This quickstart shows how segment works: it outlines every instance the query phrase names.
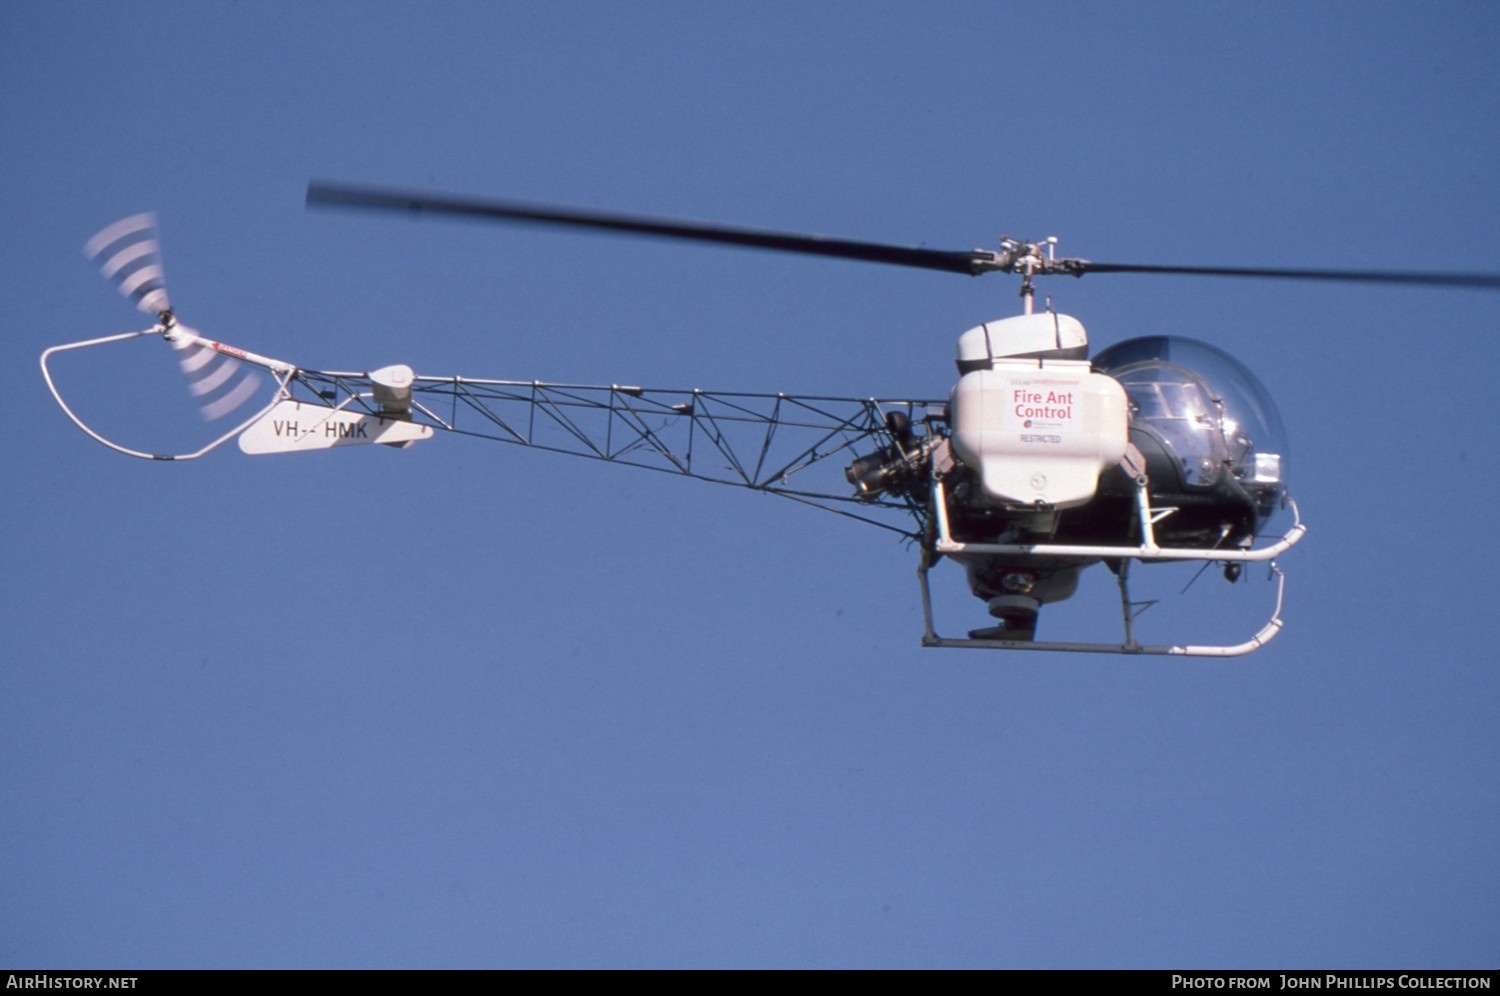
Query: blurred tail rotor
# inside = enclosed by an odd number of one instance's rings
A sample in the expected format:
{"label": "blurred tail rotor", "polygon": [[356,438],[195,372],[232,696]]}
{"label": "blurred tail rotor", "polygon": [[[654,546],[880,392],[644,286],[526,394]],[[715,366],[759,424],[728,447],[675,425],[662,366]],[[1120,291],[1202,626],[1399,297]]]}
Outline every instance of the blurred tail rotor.
{"label": "blurred tail rotor", "polygon": [[155,214],[148,212],[127,217],[103,229],[85,244],[85,253],[138,309],[157,316],[167,330],[165,336],[178,353],[179,366],[188,379],[190,393],[200,400],[200,410],[205,420],[215,420],[231,413],[257,394],[263,383],[261,375],[254,369],[241,370],[243,363],[210,347],[196,331],[177,324],[166,290]]}
{"label": "blurred tail rotor", "polygon": [[[244,369],[239,361],[198,342],[179,337],[169,339],[178,354],[179,366],[188,380],[190,393],[200,400],[200,412],[207,421],[217,420],[234,411],[257,394],[264,383],[261,374],[253,369]],[[172,327],[199,335],[196,331],[172,322]]]}
{"label": "blurred tail rotor", "polygon": [[114,282],[122,295],[133,302],[140,311],[153,314],[171,310],[166,291],[154,213],[143,213],[123,219],[105,228],[85,244],[85,254],[98,265],[106,278]]}

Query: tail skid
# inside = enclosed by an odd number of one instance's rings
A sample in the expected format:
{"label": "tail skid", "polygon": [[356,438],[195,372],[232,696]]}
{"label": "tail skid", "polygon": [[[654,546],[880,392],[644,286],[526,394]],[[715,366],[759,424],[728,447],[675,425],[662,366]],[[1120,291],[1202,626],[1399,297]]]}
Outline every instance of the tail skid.
{"label": "tail skid", "polygon": [[[111,450],[136,458],[163,461],[181,461],[197,459],[237,436],[269,413],[287,395],[288,385],[297,370],[295,366],[224,346],[179,326],[164,321],[148,329],[53,346],[41,353],[40,364],[47,387],[61,410],[86,434]],[[161,454],[136,450],[112,441],[90,427],[67,405],[55,383],[48,365],[49,359],[57,353],[131,340],[150,335],[156,335],[187,340],[187,347],[221,351],[241,361],[253,363],[271,370],[278,380],[276,393],[268,404],[244,421],[196,451],[179,454]]]}

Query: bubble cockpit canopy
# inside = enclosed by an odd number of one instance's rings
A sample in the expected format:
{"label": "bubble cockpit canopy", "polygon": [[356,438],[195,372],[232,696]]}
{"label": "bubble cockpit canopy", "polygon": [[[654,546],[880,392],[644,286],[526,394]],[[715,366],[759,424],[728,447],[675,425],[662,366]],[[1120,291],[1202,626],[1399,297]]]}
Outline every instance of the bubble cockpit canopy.
{"label": "bubble cockpit canopy", "polygon": [[1283,494],[1287,457],[1287,438],[1280,416],[1266,389],[1249,370],[1225,352],[1205,343],[1181,337],[1159,336],[1128,340],[1104,350],[1093,361],[1095,368],[1115,378],[1124,388],[1131,403],[1132,425],[1153,437],[1175,460],[1186,488],[1242,487],[1253,499],[1262,517],[1269,515]]}

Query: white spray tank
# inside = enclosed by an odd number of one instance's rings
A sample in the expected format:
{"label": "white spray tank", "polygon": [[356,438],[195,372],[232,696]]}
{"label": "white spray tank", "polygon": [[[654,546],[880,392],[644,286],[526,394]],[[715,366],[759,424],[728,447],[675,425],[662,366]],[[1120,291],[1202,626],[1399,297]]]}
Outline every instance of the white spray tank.
{"label": "white spray tank", "polygon": [[952,445],[960,460],[977,472],[985,499],[997,505],[1062,508],[1084,504],[1094,496],[1100,473],[1121,461],[1128,444],[1129,401],[1118,381],[1091,370],[1085,329],[1076,318],[1045,311],[988,322],[964,333],[958,340],[958,365],[961,376],[950,397]]}

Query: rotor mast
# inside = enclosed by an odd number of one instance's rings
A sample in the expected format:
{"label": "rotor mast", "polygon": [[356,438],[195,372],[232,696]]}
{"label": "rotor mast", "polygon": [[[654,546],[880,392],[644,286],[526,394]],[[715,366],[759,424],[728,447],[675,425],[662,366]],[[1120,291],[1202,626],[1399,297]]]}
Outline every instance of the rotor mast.
{"label": "rotor mast", "polygon": [[1035,291],[1033,276],[1060,271],[1055,256],[1055,248],[1059,240],[1055,235],[1039,242],[1025,242],[1003,235],[1000,240],[1001,254],[992,254],[993,266],[978,268],[978,259],[983,251],[975,249],[976,273],[992,269],[1021,274],[1022,282],[1019,293],[1023,303],[1023,315],[1033,315]]}

